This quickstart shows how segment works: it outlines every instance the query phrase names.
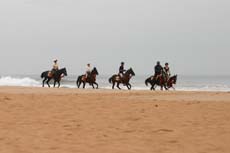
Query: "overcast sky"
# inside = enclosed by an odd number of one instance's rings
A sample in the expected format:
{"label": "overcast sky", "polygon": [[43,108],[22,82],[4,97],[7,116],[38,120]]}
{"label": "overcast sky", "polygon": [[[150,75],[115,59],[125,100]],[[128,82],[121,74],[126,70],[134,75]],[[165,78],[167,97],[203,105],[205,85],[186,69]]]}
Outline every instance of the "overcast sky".
{"label": "overcast sky", "polygon": [[127,67],[132,67],[137,74],[149,74],[153,73],[153,67],[158,60],[162,62],[169,62],[173,73],[189,75],[189,74],[206,75],[230,75],[230,1],[228,0],[0,0],[0,75],[21,74],[39,74],[45,70],[51,69],[53,59],[58,58],[60,67],[66,67],[69,74],[77,74],[85,72],[85,64],[90,63],[98,68],[100,74],[110,74],[117,73],[120,62],[124,61]]}

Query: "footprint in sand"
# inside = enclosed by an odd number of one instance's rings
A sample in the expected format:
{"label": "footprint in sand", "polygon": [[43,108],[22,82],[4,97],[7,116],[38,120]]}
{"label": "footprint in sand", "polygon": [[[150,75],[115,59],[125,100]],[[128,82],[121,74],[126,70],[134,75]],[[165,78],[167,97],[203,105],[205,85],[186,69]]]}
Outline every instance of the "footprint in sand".
{"label": "footprint in sand", "polygon": [[174,132],[174,130],[166,129],[159,129],[152,132],[155,132],[153,133],[166,132]]}

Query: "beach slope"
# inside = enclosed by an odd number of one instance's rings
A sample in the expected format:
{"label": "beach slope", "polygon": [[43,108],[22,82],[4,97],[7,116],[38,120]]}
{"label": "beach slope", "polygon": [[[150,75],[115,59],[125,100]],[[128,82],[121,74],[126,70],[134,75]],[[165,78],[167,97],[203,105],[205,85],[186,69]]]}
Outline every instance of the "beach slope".
{"label": "beach slope", "polygon": [[188,92],[172,91],[168,92],[152,91],[85,90],[73,89],[56,89],[24,87],[0,87],[0,152],[3,153],[230,153],[230,92]]}

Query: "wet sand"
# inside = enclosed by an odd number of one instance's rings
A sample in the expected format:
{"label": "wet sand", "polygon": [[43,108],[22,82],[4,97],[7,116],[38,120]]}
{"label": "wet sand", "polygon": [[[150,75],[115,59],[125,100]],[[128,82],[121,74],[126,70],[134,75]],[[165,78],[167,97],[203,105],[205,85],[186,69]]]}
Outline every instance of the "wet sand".
{"label": "wet sand", "polygon": [[98,90],[94,90],[64,89],[21,87],[0,87],[0,153],[230,153],[230,92],[186,92],[174,91],[166,92],[156,91]]}

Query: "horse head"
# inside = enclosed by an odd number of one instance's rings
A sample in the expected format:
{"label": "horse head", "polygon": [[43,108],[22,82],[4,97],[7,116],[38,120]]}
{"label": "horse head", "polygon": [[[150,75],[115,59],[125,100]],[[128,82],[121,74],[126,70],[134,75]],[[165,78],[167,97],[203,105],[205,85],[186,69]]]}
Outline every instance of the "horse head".
{"label": "horse head", "polygon": [[169,79],[173,81],[173,84],[176,84],[177,80],[177,75],[175,75],[173,76]]}
{"label": "horse head", "polygon": [[61,68],[63,69],[58,70],[62,76],[63,73],[65,77],[66,75],[67,77],[67,72],[66,68]]}
{"label": "horse head", "polygon": [[95,74],[98,75],[99,74],[96,68],[97,67],[94,67],[91,73],[91,74]]}
{"label": "horse head", "polygon": [[126,74],[130,75],[135,76],[135,74],[132,68],[131,68],[127,70],[126,73]]}
{"label": "horse head", "polygon": [[177,81],[177,75],[175,75],[175,85]]}

